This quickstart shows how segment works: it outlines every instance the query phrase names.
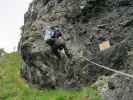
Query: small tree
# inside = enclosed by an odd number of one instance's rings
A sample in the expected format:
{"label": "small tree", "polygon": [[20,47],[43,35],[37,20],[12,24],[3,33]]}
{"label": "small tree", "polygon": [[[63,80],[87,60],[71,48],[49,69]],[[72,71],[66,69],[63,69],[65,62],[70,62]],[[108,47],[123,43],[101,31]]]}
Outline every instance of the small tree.
{"label": "small tree", "polygon": [[2,56],[6,54],[5,50],[2,48],[0,50],[0,56]]}

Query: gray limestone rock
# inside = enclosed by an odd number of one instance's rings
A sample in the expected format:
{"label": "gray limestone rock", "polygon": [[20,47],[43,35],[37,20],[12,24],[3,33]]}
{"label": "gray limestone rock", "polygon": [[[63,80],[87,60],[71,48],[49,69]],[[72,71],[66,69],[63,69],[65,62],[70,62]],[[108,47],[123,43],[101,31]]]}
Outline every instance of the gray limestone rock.
{"label": "gray limestone rock", "polygon": [[[96,82],[97,78],[102,75],[109,75],[114,74],[110,72],[97,67],[97,66],[89,63],[81,57],[84,56],[96,62],[118,70],[123,70],[128,72],[129,67],[131,69],[133,68],[128,66],[131,62],[127,53],[132,51],[133,37],[132,33],[133,33],[132,25],[133,5],[132,7],[133,1],[131,0],[33,0],[28,10],[25,14],[25,20],[24,25],[22,28],[22,33],[19,45],[19,50],[22,56],[22,62],[21,73],[23,78],[27,80],[28,83],[35,85],[37,85],[42,88],[53,88],[60,87],[68,89],[78,89],[85,86],[90,85]],[[68,58],[64,53],[61,53],[61,61],[52,53],[51,49],[45,42],[42,36],[42,32],[46,30],[48,26],[54,26],[57,25],[63,29],[67,47],[72,55],[72,58]],[[112,89],[112,95],[108,96],[107,92],[103,94],[104,100],[132,100],[133,98],[132,96],[128,96],[133,94],[131,86],[132,81],[129,81],[129,86],[127,81],[123,78],[116,78],[116,83],[112,83],[109,87],[113,87],[116,89]],[[96,33],[97,29],[101,29],[101,33],[108,34],[109,30],[112,32],[109,35],[112,44],[110,48],[104,51],[100,52],[96,38]],[[116,88],[115,84],[119,86],[119,88]],[[21,49],[24,48],[24,50]]]}

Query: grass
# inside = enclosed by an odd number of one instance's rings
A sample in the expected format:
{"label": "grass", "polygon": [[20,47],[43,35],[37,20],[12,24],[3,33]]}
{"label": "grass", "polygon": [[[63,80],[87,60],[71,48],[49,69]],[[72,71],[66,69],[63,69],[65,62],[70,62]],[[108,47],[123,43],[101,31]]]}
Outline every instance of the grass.
{"label": "grass", "polygon": [[12,54],[8,54],[0,58],[0,100],[100,100],[100,98],[97,94],[97,91],[95,89],[91,88],[86,88],[80,91],[66,91],[62,89],[52,90],[46,90],[44,91],[29,87],[29,86],[22,78],[21,80],[20,73],[20,58],[18,54],[19,53],[10,53]]}

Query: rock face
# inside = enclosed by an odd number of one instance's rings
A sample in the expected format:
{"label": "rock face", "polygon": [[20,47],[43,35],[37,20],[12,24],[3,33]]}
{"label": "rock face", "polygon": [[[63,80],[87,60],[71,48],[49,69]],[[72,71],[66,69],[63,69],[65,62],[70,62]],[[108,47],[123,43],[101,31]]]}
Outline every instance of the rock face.
{"label": "rock face", "polygon": [[[133,67],[129,67],[130,62],[128,53],[133,51],[133,37],[132,30],[133,22],[133,0],[33,0],[28,10],[25,14],[25,23],[22,28],[22,32],[21,39],[19,45],[19,49],[21,53],[22,57],[22,67],[21,69],[22,77],[26,79],[30,83],[38,86],[42,88],[51,88],[60,87],[69,89],[76,89],[84,86],[93,84],[99,76],[104,75],[111,75],[112,73],[97,67],[87,62],[87,61],[81,57],[84,56],[100,64],[102,64],[118,70],[123,70],[127,71]],[[45,42],[41,34],[48,26],[53,26],[56,25],[62,27],[66,41],[67,46],[72,54],[73,55],[71,59],[66,57],[62,52],[62,59],[60,60],[52,53],[50,48]],[[109,37],[111,38],[111,48],[101,52],[99,51],[97,43],[96,44],[95,34],[98,28],[101,28],[101,33],[107,33],[110,31]],[[117,93],[112,94],[109,98],[113,97],[118,99],[109,99],[112,100],[132,100],[133,98],[129,99],[128,97],[122,94],[126,94],[132,89],[127,86],[128,82],[122,78],[121,79],[123,82],[119,82],[115,84],[121,84],[121,90],[117,90],[119,95],[125,96],[122,98],[117,98]],[[129,91],[122,91],[127,88],[124,87],[128,87]],[[106,94],[104,94],[105,100],[110,100],[106,98]],[[132,91],[129,95],[133,93]],[[132,81],[131,84],[132,87]]]}

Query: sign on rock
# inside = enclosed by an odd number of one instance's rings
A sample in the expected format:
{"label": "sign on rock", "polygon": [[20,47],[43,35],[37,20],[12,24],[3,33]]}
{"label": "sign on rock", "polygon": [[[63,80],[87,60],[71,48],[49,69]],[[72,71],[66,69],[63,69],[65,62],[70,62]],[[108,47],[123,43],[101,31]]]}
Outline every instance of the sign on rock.
{"label": "sign on rock", "polygon": [[103,51],[109,48],[110,48],[110,42],[108,41],[103,41],[103,42],[99,44],[100,51]]}

